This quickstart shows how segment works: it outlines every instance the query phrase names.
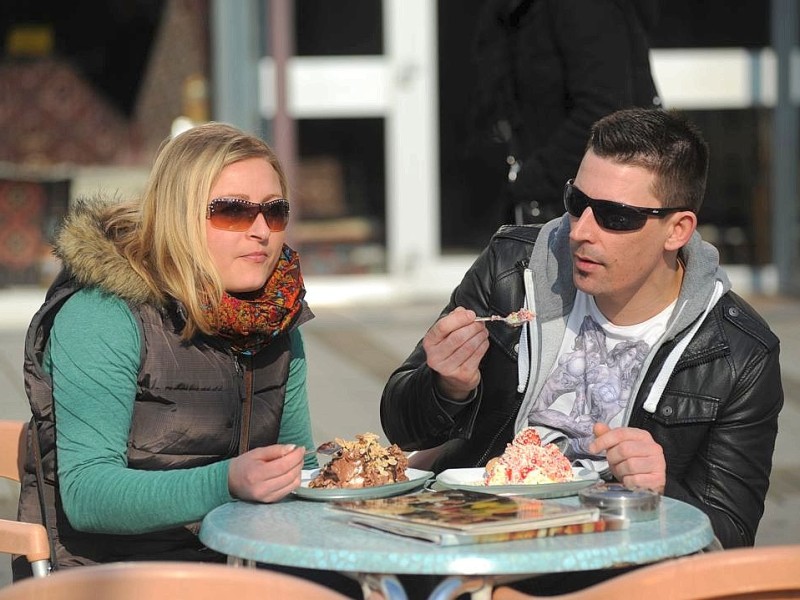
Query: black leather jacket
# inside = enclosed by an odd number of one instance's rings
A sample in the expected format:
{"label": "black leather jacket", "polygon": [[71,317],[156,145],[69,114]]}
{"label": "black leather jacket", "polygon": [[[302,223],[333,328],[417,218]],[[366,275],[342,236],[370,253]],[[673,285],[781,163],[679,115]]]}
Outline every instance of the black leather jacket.
{"label": "black leather jacket", "polygon": [[[779,341],[761,317],[739,296],[728,290],[715,305],[680,358],[653,414],[641,408],[664,362],[685,331],[665,343],[658,351],[635,398],[629,426],[646,429],[662,447],[667,463],[666,495],[695,505],[709,516],[718,539],[724,547],[753,545],[768,488],[779,412],[784,404],[779,365]],[[437,472],[447,468],[483,466],[489,458],[501,454],[515,432],[515,423],[524,394],[517,391],[517,358],[518,330],[489,323],[490,347],[481,364],[482,381],[474,399],[461,403],[449,402],[434,393],[433,372],[427,367],[421,342],[387,382],[381,402],[382,426],[389,440],[410,451],[443,445],[433,468]],[[461,305],[482,314],[507,314],[523,306],[525,295],[522,276],[540,228],[507,226],[500,229],[454,291],[442,315]]]}

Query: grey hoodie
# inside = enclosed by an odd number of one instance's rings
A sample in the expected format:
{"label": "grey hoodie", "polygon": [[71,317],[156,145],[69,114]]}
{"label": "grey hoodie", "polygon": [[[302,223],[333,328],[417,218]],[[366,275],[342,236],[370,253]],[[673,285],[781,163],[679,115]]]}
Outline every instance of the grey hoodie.
{"label": "grey hoodie", "polygon": [[[518,391],[526,393],[514,428],[518,431],[528,425],[528,414],[558,356],[569,315],[575,299],[576,289],[573,284],[569,240],[569,217],[565,215],[561,220],[552,221],[544,226],[534,246],[530,261],[531,265],[545,265],[544,269],[533,270],[529,267],[525,270],[526,304],[538,317],[524,328],[521,335],[518,365],[519,377]],[[630,396],[635,398],[653,357],[661,346],[688,328],[688,332],[666,360],[645,404],[645,410],[653,414],[671,372],[681,355],[701,324],[703,319],[723,294],[732,288],[727,275],[720,265],[718,251],[695,232],[689,242],[679,253],[685,267],[683,283],[674,311],[668,323],[666,332],[650,351]],[[631,405],[626,408],[624,423],[629,420]]]}

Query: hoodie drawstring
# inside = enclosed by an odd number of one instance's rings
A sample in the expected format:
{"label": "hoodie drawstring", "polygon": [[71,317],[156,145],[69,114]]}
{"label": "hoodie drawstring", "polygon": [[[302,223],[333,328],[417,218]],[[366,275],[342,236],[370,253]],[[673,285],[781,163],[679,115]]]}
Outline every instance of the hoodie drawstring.
{"label": "hoodie drawstring", "polygon": [[703,313],[696,321],[688,333],[675,347],[669,354],[660,371],[643,405],[643,409],[651,414],[655,413],[664,390],[678,361],[708,315],[724,293],[722,281],[718,280],[715,283],[715,287],[710,299]]}

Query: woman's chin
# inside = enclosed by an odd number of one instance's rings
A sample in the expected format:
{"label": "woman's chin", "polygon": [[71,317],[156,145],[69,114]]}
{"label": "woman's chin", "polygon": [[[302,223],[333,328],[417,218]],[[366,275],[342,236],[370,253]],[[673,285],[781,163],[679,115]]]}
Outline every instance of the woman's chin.
{"label": "woman's chin", "polygon": [[238,281],[226,286],[226,292],[235,295],[244,295],[258,293],[262,290],[268,278],[254,278],[243,281]]}

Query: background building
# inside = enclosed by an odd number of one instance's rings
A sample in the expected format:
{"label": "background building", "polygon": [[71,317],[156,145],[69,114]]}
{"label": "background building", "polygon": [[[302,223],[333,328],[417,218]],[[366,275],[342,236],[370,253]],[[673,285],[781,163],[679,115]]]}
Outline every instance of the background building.
{"label": "background building", "polygon": [[[290,170],[296,219],[290,241],[302,251],[306,273],[319,275],[378,274],[402,282],[450,281],[464,270],[493,232],[485,209],[494,199],[477,195],[463,151],[467,105],[473,74],[469,53],[481,0],[236,0],[117,0],[64,4],[55,0],[5,0],[0,8],[3,50],[0,62],[0,209],[0,267],[0,281],[7,283],[45,283],[55,270],[46,240],[71,199],[103,190],[125,195],[138,190],[159,144],[172,130],[209,119],[233,122],[270,140]],[[704,236],[719,246],[723,262],[756,291],[792,290],[797,249],[796,142],[776,156],[776,128],[797,140],[798,128],[793,90],[779,113],[782,55],[778,43],[794,48],[798,19],[795,0],[774,0],[770,3],[677,0],[662,3],[660,25],[652,40],[653,74],[666,106],[686,111],[702,128],[713,150],[707,202],[699,217]],[[791,174],[775,178],[779,158]],[[775,180],[789,183],[776,190]]]}

